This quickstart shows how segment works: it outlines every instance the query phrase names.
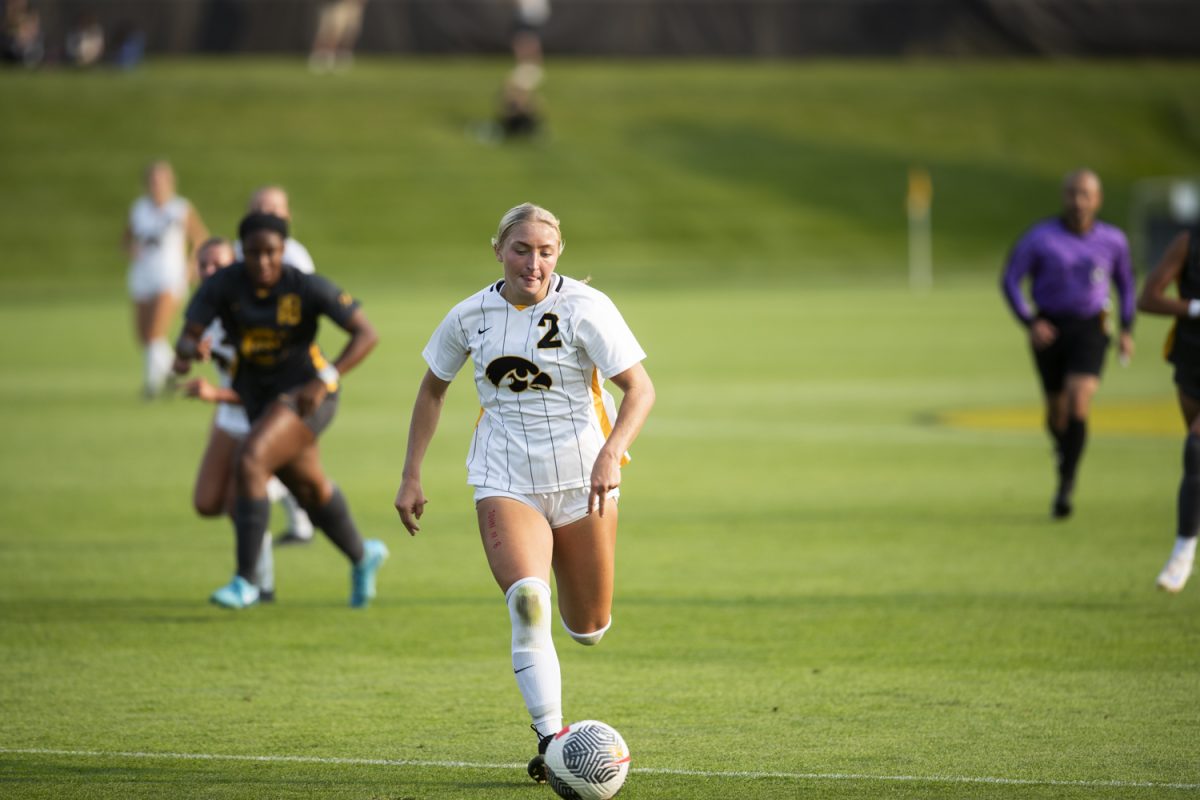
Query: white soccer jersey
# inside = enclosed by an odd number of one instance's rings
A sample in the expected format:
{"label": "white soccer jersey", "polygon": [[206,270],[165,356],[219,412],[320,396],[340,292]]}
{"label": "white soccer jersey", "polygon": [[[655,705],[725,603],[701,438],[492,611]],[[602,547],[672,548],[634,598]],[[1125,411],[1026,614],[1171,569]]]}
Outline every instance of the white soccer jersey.
{"label": "white soccer jersey", "polygon": [[614,399],[603,387],[604,380],[641,362],[646,355],[609,297],[575,279],[554,275],[548,295],[538,304],[519,309],[500,296],[503,280],[491,285],[455,306],[437,328],[422,354],[434,375],[450,382],[469,357],[473,363],[481,410],[467,459],[468,484],[523,493],[544,493],[588,486],[595,459],[611,430],[616,415]]}
{"label": "white soccer jersey", "polygon": [[[294,267],[302,272],[310,274],[315,273],[315,266],[312,258],[306,247],[293,238],[289,237],[285,240],[282,258],[283,263]],[[237,240],[234,244],[235,257],[239,262],[245,258],[241,241]]]}
{"label": "white soccer jersey", "polygon": [[128,222],[135,246],[135,255],[129,271],[128,286],[135,299],[144,299],[164,291],[182,295],[187,287],[186,225],[191,205],[183,197],[174,197],[162,206],[158,206],[147,196],[142,196],[132,204]]}
{"label": "white soccer jersey", "polygon": [[[218,377],[218,387],[229,389],[232,385],[232,370],[236,362],[237,352],[233,344],[228,341],[221,320],[215,318],[205,331],[202,338],[212,340],[211,352],[213,365]],[[243,437],[249,432],[250,426],[245,409],[241,404],[226,403],[222,402],[217,404],[215,422],[217,427],[236,437]]]}

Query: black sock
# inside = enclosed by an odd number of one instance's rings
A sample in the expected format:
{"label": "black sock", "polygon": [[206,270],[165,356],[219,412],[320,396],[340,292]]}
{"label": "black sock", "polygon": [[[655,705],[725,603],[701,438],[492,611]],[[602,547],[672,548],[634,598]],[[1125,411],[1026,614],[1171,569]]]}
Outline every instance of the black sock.
{"label": "black sock", "polygon": [[1071,417],[1063,434],[1062,456],[1059,464],[1060,494],[1069,494],[1074,487],[1077,468],[1085,447],[1087,436],[1087,423],[1086,419]]}
{"label": "black sock", "polygon": [[1064,445],[1065,434],[1065,430],[1057,430],[1054,426],[1049,414],[1046,419],[1046,429],[1054,442],[1055,452],[1058,458],[1061,459]]}
{"label": "black sock", "polygon": [[349,511],[348,505],[340,490],[335,486],[330,501],[318,509],[306,509],[314,525],[322,530],[332,543],[346,555],[352,563],[358,563],[364,556],[363,541]]}
{"label": "black sock", "polygon": [[1200,436],[1190,433],[1185,441],[1183,463],[1183,474],[1179,489],[1177,511],[1177,536],[1186,538],[1196,536],[1200,526]]}
{"label": "black sock", "polygon": [[236,538],[237,574],[253,584],[255,571],[264,537],[263,532],[267,529],[270,519],[270,501],[266,498],[249,498],[240,496],[236,499],[234,521]]}

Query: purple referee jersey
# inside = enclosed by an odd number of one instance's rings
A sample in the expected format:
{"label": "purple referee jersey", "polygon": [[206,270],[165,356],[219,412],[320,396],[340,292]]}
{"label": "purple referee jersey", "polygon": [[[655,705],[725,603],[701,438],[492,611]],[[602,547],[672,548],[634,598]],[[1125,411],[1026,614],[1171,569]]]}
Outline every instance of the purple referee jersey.
{"label": "purple referee jersey", "polygon": [[1026,325],[1032,322],[1035,315],[1022,291],[1021,284],[1027,274],[1031,279],[1032,300],[1040,314],[1086,319],[1099,314],[1107,307],[1111,284],[1115,285],[1120,301],[1120,324],[1125,331],[1132,328],[1135,305],[1135,287],[1128,244],[1123,231],[1112,225],[1097,220],[1088,232],[1081,235],[1070,230],[1059,217],[1038,222],[1018,241],[1011,254],[1002,278],[1002,286],[1005,297],[1014,314]]}

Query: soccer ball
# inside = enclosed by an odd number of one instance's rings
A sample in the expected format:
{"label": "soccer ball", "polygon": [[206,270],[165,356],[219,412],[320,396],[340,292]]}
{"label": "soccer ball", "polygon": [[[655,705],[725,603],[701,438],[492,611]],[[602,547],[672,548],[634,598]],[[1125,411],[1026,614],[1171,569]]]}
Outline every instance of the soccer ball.
{"label": "soccer ball", "polygon": [[615,796],[624,783],[629,769],[630,757],[628,747],[619,733],[609,725],[595,720],[586,720],[569,725],[556,734],[549,744],[544,757],[549,784],[559,796],[568,800],[606,800]]}

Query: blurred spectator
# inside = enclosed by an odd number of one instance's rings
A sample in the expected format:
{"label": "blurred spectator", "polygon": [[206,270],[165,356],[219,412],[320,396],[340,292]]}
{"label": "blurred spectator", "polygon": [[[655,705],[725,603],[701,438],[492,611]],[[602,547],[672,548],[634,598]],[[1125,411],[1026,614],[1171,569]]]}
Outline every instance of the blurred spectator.
{"label": "blurred spectator", "polygon": [[537,91],[544,77],[541,30],[550,17],[550,0],[514,0],[515,6],[514,28],[511,43],[515,64],[508,76],[502,91],[499,122],[504,138],[530,136],[539,132],[542,126]]}
{"label": "blurred spectator", "polygon": [[6,62],[31,67],[36,66],[42,61],[44,54],[44,46],[40,15],[31,5],[29,0],[7,0],[4,5],[3,20],[3,30],[0,34],[0,57]]}
{"label": "blurred spectator", "polygon": [[86,12],[79,16],[75,24],[67,33],[65,41],[65,53],[68,63],[78,67],[92,66],[100,61],[104,52],[104,31],[94,13]]}
{"label": "blurred spectator", "polygon": [[114,37],[113,61],[116,66],[123,69],[132,69],[138,66],[143,59],[145,52],[145,34],[133,22],[125,21],[120,24]]}
{"label": "blurred spectator", "polygon": [[353,61],[353,51],[361,30],[363,11],[367,0],[327,0],[320,9],[317,27],[309,58],[309,67],[315,72],[325,72],[349,68]]}

